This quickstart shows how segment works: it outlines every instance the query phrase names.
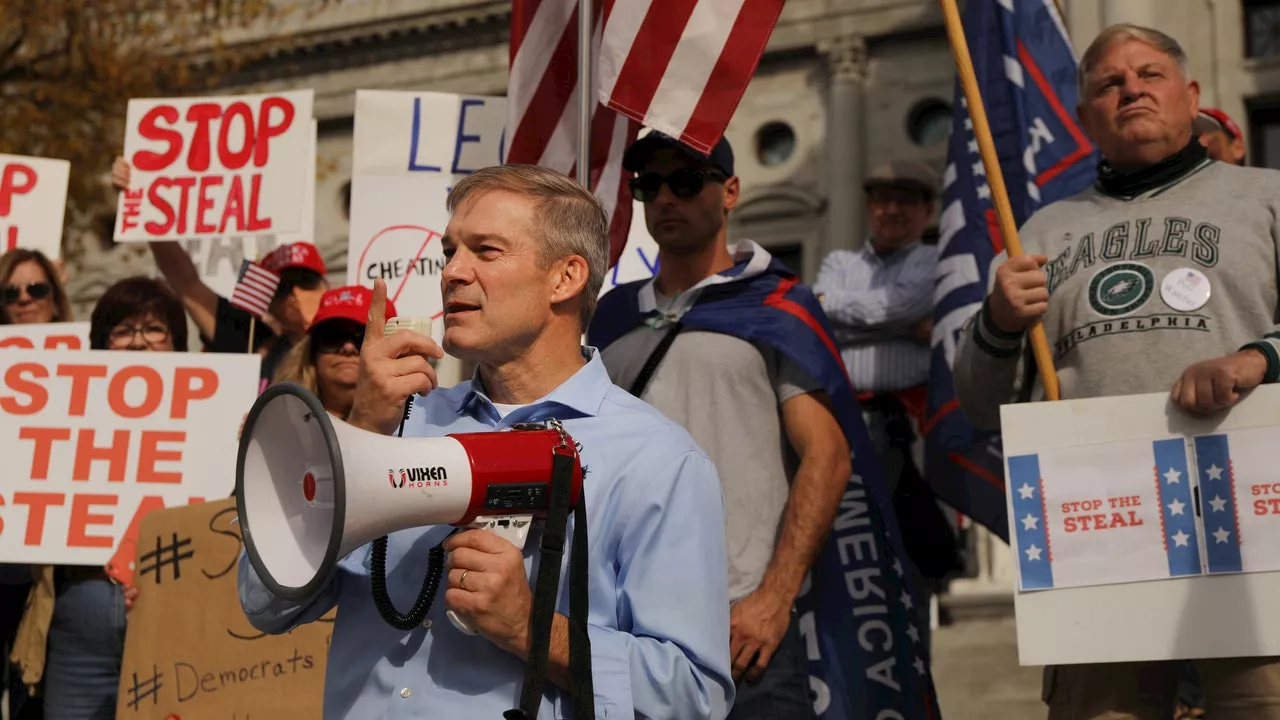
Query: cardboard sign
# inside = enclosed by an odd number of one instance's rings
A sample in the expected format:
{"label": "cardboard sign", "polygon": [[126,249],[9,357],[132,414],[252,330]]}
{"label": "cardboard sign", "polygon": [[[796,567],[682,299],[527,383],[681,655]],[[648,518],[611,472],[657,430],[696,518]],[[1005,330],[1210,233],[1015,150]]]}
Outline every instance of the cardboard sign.
{"label": "cardboard sign", "polygon": [[1198,420],[1170,404],[1168,393],[1008,405],[1001,408],[1010,527],[1018,583],[1015,597],[1020,662],[1029,665],[1280,655],[1280,617],[1267,611],[1280,587],[1280,489],[1274,471],[1280,460],[1280,386],[1268,385],[1254,389],[1229,412]]}
{"label": "cardboard sign", "polygon": [[154,512],[141,521],[137,584],[140,593],[129,615],[115,718],[122,720],[183,720],[275,718],[318,720],[322,717],[323,689],[333,614],[281,636],[264,635],[248,624],[237,597],[237,564],[242,548],[233,498]]}
{"label": "cardboard sign", "polygon": [[305,182],[306,188],[300,231],[294,233],[272,234],[194,239],[187,239],[183,243],[202,281],[218,295],[228,297],[232,294],[242,262],[246,259],[260,259],[282,244],[297,242],[315,243],[316,135],[317,121],[313,119],[309,156],[310,163]]}
{"label": "cardboard sign", "polygon": [[0,562],[104,565],[141,516],[157,508],[230,495],[235,484],[232,459],[236,456],[240,423],[256,397],[260,358],[256,355],[10,349],[4,352],[4,368],[0,372],[0,455],[5,461],[5,482],[0,494]]}
{"label": "cardboard sign", "polygon": [[51,259],[60,258],[62,234],[70,166],[66,160],[0,154],[0,254],[18,247],[39,251]]}
{"label": "cardboard sign", "polygon": [[70,323],[59,323],[11,325],[0,325],[0,348],[57,350],[61,349],[70,350],[88,349],[90,322],[72,322]]}
{"label": "cardboard sign", "polygon": [[121,194],[114,237],[117,241],[139,241],[298,232],[302,227],[306,177],[313,155],[312,90],[271,94],[171,99],[135,99],[128,102],[125,156],[131,167],[130,188]]}

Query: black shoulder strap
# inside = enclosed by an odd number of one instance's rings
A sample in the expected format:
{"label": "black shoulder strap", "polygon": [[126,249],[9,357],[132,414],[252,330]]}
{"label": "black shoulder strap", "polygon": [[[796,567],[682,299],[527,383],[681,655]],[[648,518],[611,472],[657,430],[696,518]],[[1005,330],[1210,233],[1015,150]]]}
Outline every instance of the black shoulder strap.
{"label": "black shoulder strap", "polygon": [[[570,502],[574,454],[556,452],[554,456],[550,497],[546,522],[540,545],[540,554],[530,622],[530,649],[518,708],[503,713],[506,720],[532,720],[537,717],[546,680],[552,623],[554,617]],[[569,660],[572,680],[570,689],[575,718],[595,718],[589,639],[587,635],[587,563],[585,499],[580,497],[575,513],[574,547],[571,556],[570,581]]]}
{"label": "black shoulder strap", "polygon": [[629,389],[630,394],[638,398],[642,396],[654,374],[676,338],[683,328],[683,322],[677,321],[671,324],[667,332],[663,337],[647,359],[644,365]]}

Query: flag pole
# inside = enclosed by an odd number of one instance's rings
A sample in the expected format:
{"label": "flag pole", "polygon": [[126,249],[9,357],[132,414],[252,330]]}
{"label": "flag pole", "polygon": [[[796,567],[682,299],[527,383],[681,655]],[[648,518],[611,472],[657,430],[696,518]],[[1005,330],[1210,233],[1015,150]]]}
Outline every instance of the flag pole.
{"label": "flag pole", "polygon": [[578,105],[578,124],[576,178],[579,184],[590,191],[590,160],[589,156],[591,113],[594,98],[592,79],[591,49],[593,29],[593,0],[578,0],[578,78],[579,82]]}
{"label": "flag pole", "polygon": [[[964,32],[963,24],[955,0],[940,0],[948,33],[971,121],[995,207],[1000,232],[1011,258],[1023,254],[996,151]],[[1059,384],[1043,323],[1037,321],[1029,330],[1031,346],[1047,399],[1059,400]]]}

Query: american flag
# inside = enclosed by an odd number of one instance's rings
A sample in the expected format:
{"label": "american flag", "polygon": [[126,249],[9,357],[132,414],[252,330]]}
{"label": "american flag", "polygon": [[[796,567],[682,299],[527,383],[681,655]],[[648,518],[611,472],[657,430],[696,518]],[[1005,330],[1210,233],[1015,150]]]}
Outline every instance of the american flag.
{"label": "american flag", "polygon": [[280,276],[256,263],[245,259],[241,266],[235,287],[229,301],[233,305],[242,309],[260,318],[266,313],[280,280]]}
{"label": "american flag", "polygon": [[[1087,188],[1095,179],[1097,155],[1072,114],[1077,102],[1075,80],[1077,61],[1053,0],[985,0],[967,2],[963,23],[1015,220],[1019,226],[1038,208]],[[992,197],[961,88],[957,82],[944,183],[934,315],[933,348],[926,419],[922,427],[926,440],[926,477],[937,494],[950,505],[1009,541],[1002,450],[999,434],[976,430],[961,412],[955,396],[952,371],[957,339],[964,323],[981,308],[993,262],[1004,249],[996,221]]]}
{"label": "american flag", "polygon": [[[782,8],[782,0],[593,0],[592,81],[589,97],[595,99],[590,131],[590,184],[611,217],[611,266],[625,248],[633,207],[628,185],[631,174],[622,169],[622,155],[638,135],[641,121],[706,153],[719,140],[746,88]],[[507,128],[513,128],[505,162],[541,165],[574,176],[576,172],[579,81],[577,59],[578,0],[514,0],[512,12]]]}
{"label": "american flag", "polygon": [[[512,8],[507,127],[511,130],[505,162],[512,164],[535,164],[555,170],[576,177],[579,84],[577,56],[578,0],[514,0]],[[637,138],[639,124],[596,103],[593,111],[590,132],[590,186],[610,215],[611,250],[610,264],[615,264],[625,246],[632,218],[632,201],[627,182],[631,176],[621,168],[624,151]],[[598,58],[601,28],[612,1],[593,0],[595,25],[591,58]]]}
{"label": "american flag", "polygon": [[783,8],[784,0],[616,0],[608,0],[599,62],[599,97],[608,107],[706,153],[718,142],[738,105]]}

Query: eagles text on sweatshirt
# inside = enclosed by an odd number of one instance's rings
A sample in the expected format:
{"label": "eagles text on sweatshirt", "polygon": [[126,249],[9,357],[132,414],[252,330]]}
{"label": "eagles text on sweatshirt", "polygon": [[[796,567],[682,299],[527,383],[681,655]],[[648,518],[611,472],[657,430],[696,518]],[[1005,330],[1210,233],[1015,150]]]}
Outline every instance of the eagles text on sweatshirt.
{"label": "eagles text on sweatshirt", "polygon": [[[1043,319],[1064,399],[1166,392],[1189,365],[1233,353],[1248,345],[1267,357],[1266,382],[1275,382],[1280,374],[1280,318],[1278,314],[1277,245],[1280,241],[1280,172],[1206,160],[1177,179],[1129,199],[1107,195],[1097,186],[1045,207],[1030,217],[1019,232],[1026,253],[1045,255],[1050,301]],[[961,331],[954,362],[954,384],[961,407],[975,426],[998,429],[1000,404],[1015,402],[1023,377],[1022,352],[1028,351],[1025,333],[1006,333],[993,325],[986,304]],[[1037,377],[1030,397],[1041,400],[1044,393]]]}

